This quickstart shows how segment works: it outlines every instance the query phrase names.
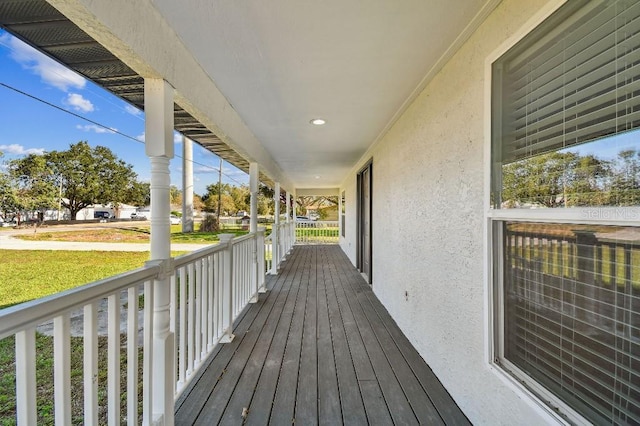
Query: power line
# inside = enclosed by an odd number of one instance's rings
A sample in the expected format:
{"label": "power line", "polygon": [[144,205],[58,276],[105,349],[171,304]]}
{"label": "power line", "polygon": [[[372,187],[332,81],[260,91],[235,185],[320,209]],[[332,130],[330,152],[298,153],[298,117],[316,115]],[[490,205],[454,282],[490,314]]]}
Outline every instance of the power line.
{"label": "power line", "polygon": [[124,137],[135,141],[140,143],[144,143],[136,138],[121,132],[116,129],[112,128],[90,119],[68,110],[63,108],[43,99],[30,94],[23,91],[19,89],[1,82],[0,81],[0,86],[4,87],[15,92],[44,104],[60,111],[64,112],[107,130],[109,132],[118,134]]}
{"label": "power line", "polygon": [[[104,89],[97,85],[92,81],[67,67],[65,69],[72,71],[85,81],[89,82],[92,85],[83,89],[109,103],[122,111],[131,115],[139,120],[144,121],[138,114],[134,114],[121,106],[102,94],[91,89],[90,87],[94,86],[100,91],[105,91]],[[12,40],[24,45],[41,55],[43,59],[64,67],[64,64],[60,63],[52,58],[14,36],[10,33],[4,32],[9,35]],[[48,72],[52,73],[62,80],[65,80],[73,84],[75,83],[66,75],[58,73],[58,68],[48,68]],[[0,40],[0,44],[10,51],[14,54],[19,55],[20,53],[9,43],[2,43]],[[132,108],[137,108],[132,106]]]}
{"label": "power line", "polygon": [[[80,119],[104,129],[110,133],[118,134],[123,137],[144,145],[146,143],[139,139],[98,122],[90,119],[74,112],[61,107],[43,99],[12,86],[2,82],[0,82],[0,86],[36,101],[44,104],[50,107],[73,116]],[[241,182],[225,173],[221,169],[192,160],[188,160],[193,164],[201,166],[223,174],[226,177],[232,181],[244,186],[246,183]],[[183,157],[179,155],[174,156],[185,161]]]}
{"label": "power line", "polygon": [[[123,133],[94,121],[53,104],[35,96],[29,94],[14,87],[0,82],[4,87],[43,103],[54,108],[72,115],[95,125],[103,128],[110,132],[114,133],[143,144],[144,142],[137,138]],[[101,93],[97,93],[90,89],[84,89],[109,103],[119,109],[129,114],[129,112],[120,105],[118,105],[111,101],[110,97],[117,98],[99,86],[95,86],[98,90],[103,91],[110,96],[105,98]],[[241,185],[246,184],[239,181],[214,167],[191,160],[191,164],[196,164],[214,171],[218,171],[229,179]],[[28,46],[48,60],[55,61],[29,45],[9,34],[15,40]],[[62,79],[73,83],[67,75],[60,74],[53,68],[52,72]],[[15,54],[18,53],[14,47],[6,43],[0,43],[6,48]],[[93,82],[82,75],[77,74],[84,80],[94,84]],[[139,115],[130,114],[139,120],[144,121]],[[179,154],[174,156],[184,160]]]}

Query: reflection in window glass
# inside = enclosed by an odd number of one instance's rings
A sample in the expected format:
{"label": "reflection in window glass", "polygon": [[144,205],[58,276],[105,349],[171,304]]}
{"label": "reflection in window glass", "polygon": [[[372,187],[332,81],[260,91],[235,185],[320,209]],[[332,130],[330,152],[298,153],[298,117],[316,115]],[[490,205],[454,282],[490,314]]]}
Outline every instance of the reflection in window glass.
{"label": "reflection in window glass", "polygon": [[505,331],[504,357],[596,424],[609,423],[631,424],[640,420],[640,228],[627,227],[507,222],[504,226],[504,322]]}
{"label": "reflection in window glass", "polygon": [[640,131],[636,130],[625,134],[607,138],[562,150],[558,150],[502,165],[502,208],[538,208],[594,206],[629,206],[640,205]]}

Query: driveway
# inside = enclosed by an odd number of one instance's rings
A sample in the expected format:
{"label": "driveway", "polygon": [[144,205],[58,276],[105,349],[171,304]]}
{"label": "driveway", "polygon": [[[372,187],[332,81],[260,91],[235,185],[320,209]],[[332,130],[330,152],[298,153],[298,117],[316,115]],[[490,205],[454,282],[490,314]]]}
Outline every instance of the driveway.
{"label": "driveway", "polygon": [[[4,230],[0,231],[0,249],[11,250],[53,250],[76,251],[130,251],[141,252],[150,251],[150,243],[122,243],[100,242],[77,242],[55,241],[32,241],[15,238],[16,235],[34,234],[34,228],[24,228],[26,229]],[[138,227],[141,222],[112,222],[110,223],[100,223],[51,226],[43,228],[38,228],[35,232],[57,232],[87,229],[96,229]],[[175,243],[171,245],[171,251],[194,251],[208,246],[210,244],[182,243]]]}

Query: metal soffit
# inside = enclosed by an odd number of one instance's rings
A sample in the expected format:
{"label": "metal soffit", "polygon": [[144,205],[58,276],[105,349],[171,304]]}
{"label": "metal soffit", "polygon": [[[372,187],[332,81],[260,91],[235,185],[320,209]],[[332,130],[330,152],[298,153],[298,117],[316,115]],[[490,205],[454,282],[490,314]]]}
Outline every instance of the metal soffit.
{"label": "metal soffit", "polygon": [[[109,51],[93,39],[67,18],[44,0],[0,0],[0,26],[9,32],[57,61],[138,108],[144,111],[144,79]],[[232,149],[216,135],[181,107],[174,103],[174,129],[248,174],[249,162]],[[273,187],[273,181],[261,172],[259,180]]]}

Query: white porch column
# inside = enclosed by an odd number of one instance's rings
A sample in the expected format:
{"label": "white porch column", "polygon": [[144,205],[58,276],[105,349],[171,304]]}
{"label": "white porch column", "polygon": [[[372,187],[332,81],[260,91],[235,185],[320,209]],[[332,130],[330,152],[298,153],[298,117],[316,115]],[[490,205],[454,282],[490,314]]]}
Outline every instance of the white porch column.
{"label": "white porch column", "polygon": [[278,230],[280,223],[280,183],[276,181],[274,191],[274,216],[275,216],[273,228],[271,235],[272,235],[272,268],[271,275],[277,275],[278,264],[280,258],[279,247],[278,234]]}
{"label": "white porch column", "polygon": [[296,241],[296,228],[297,224],[296,220],[297,214],[297,198],[296,191],[294,188],[292,196],[293,200],[292,206],[293,208],[293,222],[291,231],[292,245],[294,245]]}
{"label": "white porch column", "polygon": [[182,232],[186,233],[194,231],[193,183],[193,141],[183,135],[182,139],[183,151],[183,172],[182,176],[183,184],[182,223]]}
{"label": "white porch column", "polygon": [[251,277],[252,287],[255,291],[254,296],[251,298],[250,303],[256,303],[258,300],[258,292],[260,285],[258,275],[258,247],[259,239],[257,238],[258,220],[257,202],[258,196],[258,178],[259,172],[258,167],[258,163],[252,161],[249,166],[250,187],[250,233],[253,234],[255,239],[252,248],[252,260]]}
{"label": "white porch column", "polygon": [[288,190],[286,193],[286,221],[288,224],[291,220],[291,194]]}
{"label": "white porch column", "polygon": [[292,224],[291,219],[291,194],[288,190],[286,193],[286,236],[285,234],[286,240],[286,254],[290,253],[293,245],[293,236],[291,232],[291,228]]}
{"label": "white porch column", "polygon": [[338,234],[338,240],[342,236],[343,230],[342,231],[343,221],[343,209],[342,211],[343,206],[342,193],[340,190],[338,193],[338,201],[339,199],[338,208],[338,220],[339,224],[338,229],[339,227]]}
{"label": "white porch column", "polygon": [[249,166],[250,190],[250,233],[254,233],[257,232],[258,216],[257,208],[258,190],[258,163],[252,161]]}
{"label": "white porch column", "polygon": [[174,424],[174,394],[175,384],[174,336],[170,329],[170,276],[172,272],[170,238],[170,181],[169,162],[174,154],[173,131],[173,88],[163,79],[145,79],[144,85],[145,103],[145,151],[151,162],[151,262],[161,265],[163,271],[154,283],[152,382],[151,391],[152,407],[151,420],[147,417],[145,424],[157,424],[170,426]]}

